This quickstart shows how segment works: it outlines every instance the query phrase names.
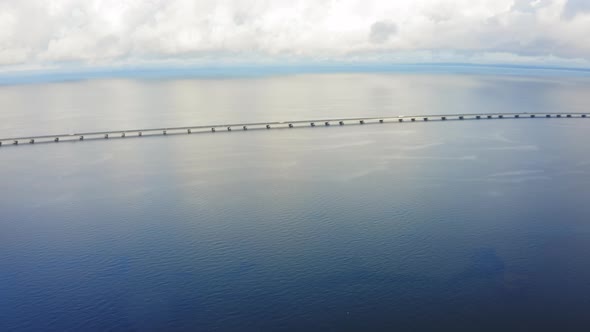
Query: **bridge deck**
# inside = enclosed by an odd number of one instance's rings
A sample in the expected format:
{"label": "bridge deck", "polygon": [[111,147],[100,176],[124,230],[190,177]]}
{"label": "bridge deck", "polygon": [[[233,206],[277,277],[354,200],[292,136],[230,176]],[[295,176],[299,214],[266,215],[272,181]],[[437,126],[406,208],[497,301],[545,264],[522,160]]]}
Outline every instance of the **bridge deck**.
{"label": "bridge deck", "polygon": [[481,113],[447,114],[407,115],[402,116],[338,118],[304,120],[288,121],[278,121],[243,123],[221,124],[174,127],[148,128],[102,131],[30,136],[0,138],[0,146],[8,143],[16,145],[22,142],[32,144],[36,142],[51,141],[58,142],[64,140],[70,141],[77,140],[105,138],[118,137],[125,137],[129,134],[134,136],[178,134],[183,131],[189,133],[203,131],[231,130],[255,129],[293,128],[312,125],[324,126],[327,122],[331,125],[359,124],[403,122],[407,120],[414,121],[472,120],[522,118],[590,118],[590,113],[563,113],[559,112],[549,113],[540,113],[518,112],[516,113]]}

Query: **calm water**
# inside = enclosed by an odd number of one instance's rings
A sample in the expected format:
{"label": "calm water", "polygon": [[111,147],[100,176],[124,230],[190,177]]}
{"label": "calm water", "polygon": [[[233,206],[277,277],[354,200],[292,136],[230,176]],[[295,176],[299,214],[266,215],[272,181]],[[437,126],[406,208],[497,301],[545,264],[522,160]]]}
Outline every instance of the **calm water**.
{"label": "calm water", "polygon": [[[62,331],[125,330],[265,331],[462,330],[561,330],[579,328],[590,321],[590,170],[589,119],[521,119],[391,124],[134,138],[0,148],[0,330]],[[0,136],[104,129],[347,116],[486,111],[589,111],[590,79],[555,77],[522,78],[463,75],[396,75],[342,74],[218,80],[109,80],[0,87]]]}

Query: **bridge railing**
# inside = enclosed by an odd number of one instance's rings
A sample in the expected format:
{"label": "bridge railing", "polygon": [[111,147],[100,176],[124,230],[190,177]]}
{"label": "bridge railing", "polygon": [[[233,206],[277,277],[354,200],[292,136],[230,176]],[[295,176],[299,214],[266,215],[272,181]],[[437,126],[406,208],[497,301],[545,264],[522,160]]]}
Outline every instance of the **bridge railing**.
{"label": "bridge railing", "polygon": [[538,113],[519,112],[515,113],[495,113],[443,114],[409,115],[382,117],[368,117],[338,118],[307,120],[259,122],[205,125],[174,127],[150,128],[115,130],[46,135],[0,138],[0,146],[51,142],[70,141],[83,141],[89,139],[100,139],[123,138],[133,136],[137,137],[176,134],[190,134],[200,132],[210,132],[258,129],[276,129],[281,128],[288,129],[292,128],[324,126],[358,124],[358,125],[371,124],[435,121],[500,119],[545,118],[590,118],[590,113],[564,113],[560,112],[550,113]]}

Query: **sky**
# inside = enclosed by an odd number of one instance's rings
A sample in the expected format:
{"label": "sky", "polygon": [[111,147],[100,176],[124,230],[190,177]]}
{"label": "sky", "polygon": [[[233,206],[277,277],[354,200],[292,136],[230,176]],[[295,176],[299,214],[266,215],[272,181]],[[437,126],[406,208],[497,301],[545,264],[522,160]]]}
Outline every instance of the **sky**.
{"label": "sky", "polygon": [[0,0],[0,73],[24,70],[64,70],[74,68],[114,68],[184,66],[227,66],[243,64],[272,65],[326,63],[387,63],[457,63],[551,65],[590,68],[590,0],[290,0],[12,0]]}

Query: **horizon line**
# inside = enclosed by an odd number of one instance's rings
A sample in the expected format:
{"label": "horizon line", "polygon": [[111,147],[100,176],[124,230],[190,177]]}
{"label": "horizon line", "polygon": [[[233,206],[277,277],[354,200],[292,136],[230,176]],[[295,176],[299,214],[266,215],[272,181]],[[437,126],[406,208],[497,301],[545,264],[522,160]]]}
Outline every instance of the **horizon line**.
{"label": "horizon line", "polygon": [[[20,70],[7,72],[0,76],[0,85],[13,85],[75,81],[98,79],[135,79],[155,79],[194,78],[198,79],[223,78],[238,78],[259,77],[283,75],[335,73],[391,73],[438,74],[442,73],[453,74],[491,74],[506,75],[539,71],[579,73],[585,76],[590,74],[590,67],[578,66],[508,63],[435,62],[380,63],[315,62],[311,63],[263,64],[255,63],[228,64],[155,66],[145,65],[88,68],[84,67],[36,69]],[[438,69],[447,70],[421,70],[419,69]],[[450,71],[454,68],[460,70]],[[485,70],[496,70],[491,72]]]}

